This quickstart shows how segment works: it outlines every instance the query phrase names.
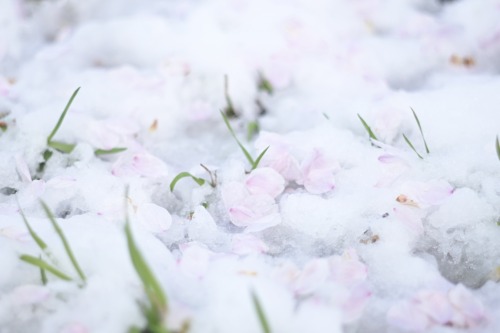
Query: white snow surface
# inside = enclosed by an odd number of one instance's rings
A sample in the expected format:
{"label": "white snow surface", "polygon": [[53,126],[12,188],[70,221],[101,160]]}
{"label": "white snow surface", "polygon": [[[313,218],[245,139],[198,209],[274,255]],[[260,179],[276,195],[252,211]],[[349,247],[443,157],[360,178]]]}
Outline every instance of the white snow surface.
{"label": "white snow surface", "polygon": [[[263,332],[251,295],[258,296],[272,332],[500,332],[500,159],[495,150],[495,139],[500,133],[500,0],[463,0],[441,3],[436,0],[187,0],[166,1],[110,0],[0,0],[0,121],[7,127],[0,136],[0,332],[83,333],[122,333],[147,324],[138,302],[148,304],[144,289],[130,259],[124,229],[127,202],[134,238],[170,301],[164,325],[176,333],[188,321],[191,332],[244,333]],[[20,260],[21,254],[41,255],[21,218],[20,207],[37,234],[50,246],[60,269],[74,279],[68,283],[47,272],[48,284],[42,284],[39,268]],[[69,154],[55,150],[43,169],[39,169],[50,133],[75,88],[81,88],[53,140],[77,145]],[[238,138],[253,158],[269,147],[254,171],[228,130],[219,111],[225,109],[224,78],[227,74],[229,95],[238,116],[229,120]],[[82,285],[41,205],[41,199],[51,208],[88,280]],[[181,178],[171,192],[170,185],[176,175],[185,171],[206,181],[201,187],[191,178]],[[95,149],[127,148],[124,152],[95,156]],[[247,126],[257,121],[261,132],[247,140]],[[370,126],[378,140],[371,140],[357,115]],[[418,117],[430,152],[426,151],[412,108]],[[259,88],[261,78],[273,87],[272,94]],[[406,144],[403,134],[409,139],[422,159]]]}

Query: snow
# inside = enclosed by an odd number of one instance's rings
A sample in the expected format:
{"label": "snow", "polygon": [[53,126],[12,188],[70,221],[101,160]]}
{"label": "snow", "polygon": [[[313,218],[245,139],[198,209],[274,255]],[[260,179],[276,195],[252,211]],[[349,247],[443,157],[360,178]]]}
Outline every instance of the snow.
{"label": "snow", "polygon": [[[500,133],[500,0],[355,0],[275,0],[146,1],[0,0],[0,122],[8,128],[0,134],[0,332],[121,333],[134,326],[144,328],[147,322],[139,303],[148,304],[146,293],[131,261],[124,230],[126,211],[136,243],[170,301],[164,325],[176,333],[188,322],[191,332],[263,332],[251,295],[257,295],[272,332],[500,332],[500,163],[493,142]],[[59,269],[74,279],[66,282],[47,272],[48,283],[43,285],[39,269],[19,259],[24,253],[36,257],[42,254],[22,221],[20,209],[57,259]],[[42,209],[41,199],[51,208],[87,278],[85,285],[79,280],[61,242]],[[228,106],[223,83],[227,74],[227,93],[238,115],[229,122],[253,160],[269,147],[254,170],[223,122],[220,112]],[[81,88],[53,140],[77,145],[69,154],[48,147],[47,139],[75,88]],[[180,179],[171,192],[170,183],[181,171],[206,180],[201,187],[190,177]],[[127,148],[114,154],[95,155],[97,149]],[[261,130],[248,140],[247,127],[256,122]],[[358,114],[372,129],[378,140],[370,140]],[[272,94],[258,88],[264,78],[272,86]],[[429,154],[412,111],[418,115]],[[411,142],[422,159],[405,143],[404,134]],[[44,162],[43,153],[49,148],[53,155]]]}

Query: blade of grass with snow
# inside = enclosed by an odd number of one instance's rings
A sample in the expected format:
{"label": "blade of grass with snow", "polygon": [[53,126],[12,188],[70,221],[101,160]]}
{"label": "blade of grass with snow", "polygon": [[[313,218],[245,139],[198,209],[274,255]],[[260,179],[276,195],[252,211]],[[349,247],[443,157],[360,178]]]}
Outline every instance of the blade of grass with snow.
{"label": "blade of grass with snow", "polygon": [[377,137],[375,135],[370,127],[364,119],[358,114],[358,117],[366,130],[369,135],[370,138],[378,141]]}
{"label": "blade of grass with snow", "polygon": [[155,316],[158,316],[163,319],[168,309],[168,303],[167,298],[164,292],[156,278],[140,252],[133,238],[130,226],[127,207],[128,205],[128,188],[126,189],[125,204],[126,213],[125,232],[130,256],[133,265],[142,283],[148,298],[151,304],[151,311],[154,311]]}
{"label": "blade of grass with snow", "polygon": [[270,147],[269,145],[268,147],[263,150],[257,158],[252,166],[252,170],[256,169],[258,166],[261,160]]}
{"label": "blade of grass with snow", "polygon": [[417,151],[411,142],[406,136],[404,133],[403,136],[406,142],[410,147],[417,155],[420,159],[424,159],[423,158]]}
{"label": "blade of grass with snow", "polygon": [[66,114],[70,107],[74,99],[78,93],[80,89],[80,87],[78,87],[73,93],[65,107],[54,128],[50,134],[47,138],[47,143],[50,147],[50,143],[51,143],[53,138],[59,129],[66,115]]}
{"label": "blade of grass with snow", "polygon": [[255,163],[255,162],[249,153],[246,149],[238,139],[233,129],[230,124],[228,119],[224,113],[222,111],[221,113],[222,117],[230,133],[233,137],[241,149],[243,153],[247,159],[251,166],[252,164],[252,167]]}
{"label": "blade of grass with snow", "polygon": [[187,172],[181,172],[175,177],[174,178],[170,184],[170,189],[172,193],[174,189],[177,182],[183,178],[190,177],[199,185],[201,186],[204,185],[205,181],[204,179],[193,176],[191,173]]}
{"label": "blade of grass with snow", "polygon": [[413,114],[416,121],[422,137],[426,151],[427,155],[428,153],[429,155],[430,151],[426,142],[421,125],[418,117],[413,109],[411,108]]}
{"label": "blade of grass with snow", "polygon": [[500,143],[497,135],[496,142],[496,149],[497,155],[500,161]]}
{"label": "blade of grass with snow", "polygon": [[94,151],[94,154],[97,156],[103,155],[114,154],[122,152],[126,150],[128,148],[122,147],[115,147],[117,148],[105,149],[98,149]]}
{"label": "blade of grass with snow", "polygon": [[271,330],[267,319],[259,299],[254,291],[252,291],[252,299],[255,311],[256,311],[259,320],[263,333],[271,333]]}
{"label": "blade of grass with snow", "polygon": [[[42,284],[45,285],[47,284],[48,280],[47,278],[45,269],[40,267],[40,272]],[[42,260],[41,256],[39,256],[39,259]]]}
{"label": "blade of grass with snow", "polygon": [[28,255],[21,255],[20,258],[21,260],[26,262],[39,268],[51,273],[56,276],[63,280],[67,281],[71,281],[72,279],[67,275],[60,271],[60,270],[41,259]]}
{"label": "blade of grass with snow", "polygon": [[68,256],[73,266],[77,272],[82,281],[86,283],[86,277],[79,265],[76,259],[64,234],[54,218],[54,216],[47,205],[42,201],[41,202],[42,208],[44,209],[45,213],[62,242],[66,253]]}

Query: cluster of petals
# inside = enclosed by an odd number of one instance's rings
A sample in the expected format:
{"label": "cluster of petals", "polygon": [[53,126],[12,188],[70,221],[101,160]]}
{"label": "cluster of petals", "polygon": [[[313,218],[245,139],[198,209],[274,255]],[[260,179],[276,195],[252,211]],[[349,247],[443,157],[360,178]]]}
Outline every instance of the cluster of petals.
{"label": "cluster of petals", "polygon": [[486,321],[486,313],[483,304],[476,298],[472,294],[464,285],[459,284],[448,290],[424,290],[419,292],[409,300],[405,300],[391,307],[388,312],[387,317],[388,323],[393,326],[409,331],[425,331],[435,326],[450,326],[458,328],[468,328],[475,327]]}
{"label": "cluster of petals", "polygon": [[276,133],[262,132],[255,145],[258,149],[270,147],[262,160],[262,165],[272,168],[282,175],[287,181],[295,181],[298,185],[303,185],[306,190],[313,194],[322,194],[331,191],[335,185],[334,173],[339,169],[339,164],[320,149],[312,149],[306,157],[299,163],[299,161],[292,152],[292,145],[282,136]]}
{"label": "cluster of petals", "polygon": [[245,231],[250,232],[259,231],[276,225],[280,223],[281,219],[278,206],[275,199],[284,191],[285,181],[281,175],[272,168],[257,168],[247,175],[243,181],[232,181],[223,185],[222,190],[222,198],[226,207],[231,222],[237,226],[246,228]]}
{"label": "cluster of petals", "polygon": [[310,261],[300,270],[294,265],[290,263],[283,266],[276,272],[276,277],[284,283],[299,297],[310,296],[314,299],[320,301],[325,301],[339,307],[342,312],[344,322],[349,322],[355,320],[360,317],[364,308],[371,294],[367,285],[367,268],[365,264],[360,261],[356,252],[354,249],[348,249],[341,255],[332,256],[327,258],[317,258]]}

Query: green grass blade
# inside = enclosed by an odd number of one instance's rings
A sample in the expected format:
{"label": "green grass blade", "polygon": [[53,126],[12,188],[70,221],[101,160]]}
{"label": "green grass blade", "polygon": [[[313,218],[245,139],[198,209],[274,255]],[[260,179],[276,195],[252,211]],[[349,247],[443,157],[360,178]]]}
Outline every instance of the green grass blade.
{"label": "green grass blade", "polygon": [[82,281],[84,282],[86,281],[86,277],[79,265],[75,257],[74,256],[69,244],[61,229],[57,223],[52,213],[47,205],[41,200],[41,204],[48,218],[52,224],[55,230],[62,242],[67,255]]}
{"label": "green grass blade", "polygon": [[274,91],[274,88],[269,80],[261,73],[259,73],[258,90],[261,91],[266,92],[270,95],[272,95]]}
{"label": "green grass blade", "polygon": [[49,143],[48,141],[48,146],[64,153],[68,153],[68,154],[72,152],[76,145],[74,144],[69,144],[57,141],[50,141]]}
{"label": "green grass blade", "polygon": [[358,114],[358,117],[366,130],[368,133],[370,138],[378,141],[377,137],[375,135],[370,127],[364,119]]}
{"label": "green grass blade", "polygon": [[19,212],[28,230],[30,235],[34,240],[41,250],[45,252],[48,248],[47,244],[45,243],[31,227],[24,213],[20,207],[19,208]]}
{"label": "green grass blade", "polygon": [[70,107],[74,99],[78,93],[80,89],[80,87],[78,87],[73,93],[65,107],[54,128],[50,134],[47,139],[47,144],[49,144],[59,129],[66,115],[66,114]]}
{"label": "green grass blade", "polygon": [[[46,274],[46,272],[44,268],[40,267],[40,271],[41,279],[43,285],[46,285],[48,281]],[[39,259],[42,260],[41,256],[39,256]]]}
{"label": "green grass blade", "polygon": [[247,140],[249,141],[260,131],[260,127],[258,122],[256,121],[251,121],[253,122],[249,122],[247,126]]}
{"label": "green grass blade", "polygon": [[[128,214],[128,209],[126,208],[126,216],[125,231],[129,252],[133,266],[142,282],[144,288],[152,307],[156,309],[160,314],[164,315],[168,308],[168,303],[166,295],[140,252],[132,236]],[[128,193],[128,189],[126,189],[125,206],[127,208]]]}
{"label": "green grass blade", "polygon": [[226,125],[230,133],[233,137],[241,149],[243,153],[247,159],[251,166],[252,164],[252,167],[255,163],[253,159],[249,153],[237,138],[235,133],[229,122],[228,118],[226,116],[222,111],[221,114]]}
{"label": "green grass blade", "polygon": [[65,274],[55,267],[49,264],[43,260],[29,255],[21,255],[20,258],[21,260],[40,268],[48,272],[49,272],[63,280],[70,281],[72,280],[69,276]]}
{"label": "green grass blade", "polygon": [[499,140],[497,135],[496,142],[496,149],[497,155],[500,161],[500,145]]}
{"label": "green grass blade", "polygon": [[122,152],[128,149],[124,147],[114,147],[116,148],[108,149],[99,149],[95,150],[94,154],[97,156],[109,154],[114,154]]}
{"label": "green grass blade", "polygon": [[187,172],[181,172],[175,177],[174,178],[170,184],[170,189],[172,193],[175,187],[175,186],[179,180],[183,178],[190,177],[199,185],[201,186],[204,185],[205,181],[204,179],[193,176],[191,173]]}
{"label": "green grass blade", "polygon": [[258,166],[261,160],[270,147],[269,145],[268,147],[263,150],[257,158],[252,166],[252,170],[256,169]]}
{"label": "green grass blade", "polygon": [[418,153],[413,145],[410,141],[406,136],[404,133],[403,136],[406,142],[410,147],[417,155],[420,159],[423,159],[423,157]]}
{"label": "green grass blade", "polygon": [[413,109],[411,108],[413,114],[416,121],[422,137],[426,151],[427,155],[428,153],[429,155],[430,151],[426,142],[421,125],[418,117]]}
{"label": "green grass blade", "polygon": [[259,319],[263,333],[271,333],[271,330],[260,301],[254,291],[252,291],[252,299],[254,307]]}
{"label": "green grass blade", "polygon": [[226,101],[226,107],[224,110],[227,117],[235,118],[238,116],[235,109],[230,96],[229,93],[229,82],[228,77],[226,74],[224,77],[224,94]]}

